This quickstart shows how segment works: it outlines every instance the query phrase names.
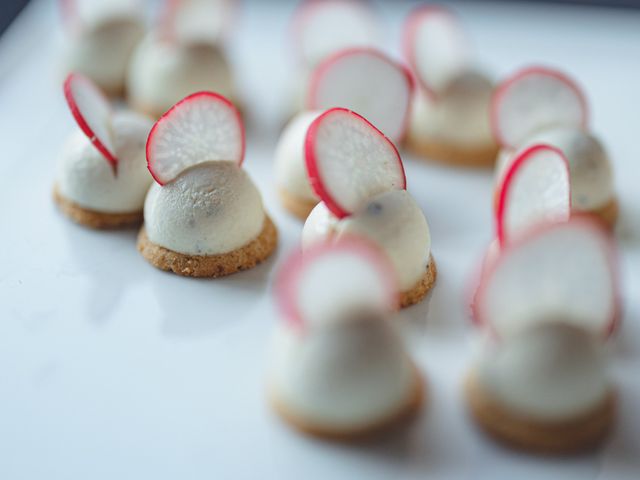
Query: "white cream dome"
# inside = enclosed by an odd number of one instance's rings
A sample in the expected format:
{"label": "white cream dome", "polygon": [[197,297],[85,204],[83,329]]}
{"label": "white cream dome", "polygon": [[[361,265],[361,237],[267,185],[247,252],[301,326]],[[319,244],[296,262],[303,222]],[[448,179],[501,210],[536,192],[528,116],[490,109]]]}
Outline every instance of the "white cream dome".
{"label": "white cream dome", "polygon": [[373,197],[360,209],[350,216],[340,220],[331,213],[322,201],[312,211],[305,223],[302,235],[303,249],[318,241],[325,241],[333,236],[338,237],[351,235],[358,235],[367,238],[377,244],[387,254],[397,273],[401,291],[407,291],[414,287],[424,275],[430,259],[431,239],[427,221],[421,209],[411,195],[405,190],[393,190]]}
{"label": "white cream dome", "polygon": [[247,244],[258,236],[262,231],[265,219],[265,215],[260,194],[246,172],[234,162],[218,161],[199,164],[184,171],[174,180],[162,186],[155,183],[149,191],[144,205],[145,227],[149,240],[155,244],[180,253],[191,255],[212,255],[230,252]]}
{"label": "white cream dome", "polygon": [[131,56],[135,47],[144,35],[144,28],[140,22],[134,19],[114,18],[96,24],[77,33],[71,33],[65,40],[63,47],[63,68],[67,73],[74,72],[82,73],[91,79],[103,90],[111,95],[124,93],[126,78]]}
{"label": "white cream dome", "polygon": [[148,134],[153,124],[151,120],[143,116],[130,112],[119,112],[113,115],[112,128],[116,156],[118,160],[117,176],[115,175],[111,165],[95,147],[81,130],[77,129],[71,136],[64,147],[59,159],[57,178],[57,188],[64,197],[87,209],[108,213],[130,213],[142,211],[145,196],[153,179],[147,168],[145,149]]}
{"label": "white cream dome", "polygon": [[278,402],[288,409],[289,413],[312,423],[335,429],[355,429],[369,426],[387,418],[408,403],[417,388],[414,369],[398,335],[389,319],[378,313],[330,321],[301,332],[284,324],[279,325],[272,340],[270,387]]}
{"label": "white cream dome", "polygon": [[308,180],[305,157],[305,141],[308,128],[321,112],[314,111],[305,111],[297,115],[291,120],[282,133],[275,151],[275,174],[278,187],[299,198],[311,201],[318,200]]}
{"label": "white cream dome", "polygon": [[482,354],[477,371],[477,378],[482,388],[496,401],[513,412],[543,420],[561,420],[580,415],[598,407],[609,391],[601,347],[587,332],[571,326],[557,323],[546,323],[524,331],[497,344],[490,344]]}
{"label": "white cream dome", "polygon": [[221,50],[212,44],[180,44],[160,40],[156,34],[150,33],[140,44],[134,52],[129,72],[127,86],[130,101],[136,108],[156,114],[160,114],[166,111],[179,101],[190,94],[200,91],[214,91],[233,101],[235,96],[230,68]]}
{"label": "white cream dome", "polygon": [[490,125],[490,103],[494,88],[489,79],[480,74],[470,72],[457,78],[435,99],[431,99],[421,89],[417,89],[413,100],[408,133],[410,137],[426,141],[457,145],[472,148],[487,146],[494,143]]}

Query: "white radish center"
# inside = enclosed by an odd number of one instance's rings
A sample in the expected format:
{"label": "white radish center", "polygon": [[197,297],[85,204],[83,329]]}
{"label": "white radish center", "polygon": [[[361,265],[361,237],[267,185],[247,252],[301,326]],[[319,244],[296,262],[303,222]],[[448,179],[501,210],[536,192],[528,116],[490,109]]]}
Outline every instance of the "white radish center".
{"label": "white radish center", "polygon": [[504,142],[512,146],[519,146],[533,133],[554,127],[573,127],[583,125],[587,115],[582,98],[578,92],[562,80],[555,76],[543,73],[530,73],[506,87],[497,106],[496,114],[500,135]]}
{"label": "white radish center", "polygon": [[559,225],[544,233],[540,234],[505,254],[490,277],[482,298],[481,311],[500,336],[508,336],[535,324],[561,319],[597,334],[604,332],[611,322],[615,304],[613,273],[606,245],[600,235],[594,235],[591,227],[585,228],[569,223]]}
{"label": "white radish center", "polygon": [[502,221],[505,240],[511,240],[542,224],[564,221],[568,220],[570,213],[570,188],[568,168],[565,162],[559,153],[553,150],[545,148],[532,153],[519,167],[512,178],[509,185],[505,185],[507,192],[505,211]]}
{"label": "white radish center", "polygon": [[314,148],[317,161],[318,173],[327,192],[341,207],[349,212],[355,211],[373,196],[394,189],[404,188],[404,177],[399,157],[392,144],[363,120],[348,112],[338,111],[323,119],[317,130]]}
{"label": "white radish center", "polygon": [[384,133],[396,142],[402,135],[409,106],[411,90],[408,77],[401,68],[382,56],[371,52],[358,52],[339,57],[334,60],[321,71],[312,100],[314,109],[325,109],[335,107],[342,107],[350,109],[360,114],[376,125]]}

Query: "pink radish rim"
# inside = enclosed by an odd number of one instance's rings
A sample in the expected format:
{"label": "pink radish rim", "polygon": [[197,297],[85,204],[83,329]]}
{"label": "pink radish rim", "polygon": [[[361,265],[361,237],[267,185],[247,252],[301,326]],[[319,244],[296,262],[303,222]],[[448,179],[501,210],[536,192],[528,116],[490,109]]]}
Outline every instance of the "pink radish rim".
{"label": "pink radish rim", "polygon": [[159,124],[165,121],[169,121],[173,112],[184,104],[193,100],[196,100],[201,97],[206,97],[216,99],[226,105],[234,114],[240,128],[241,136],[241,150],[238,165],[242,166],[244,159],[246,148],[246,139],[245,130],[241,115],[233,103],[225,97],[217,93],[206,91],[201,91],[189,95],[177,103],[161,116],[151,129],[147,140],[146,147],[147,166],[151,175],[158,184],[162,186],[169,182],[163,182],[158,179],[153,171],[150,152],[150,147],[151,141]]}
{"label": "pink radish rim", "polygon": [[320,63],[314,70],[311,77],[309,91],[307,97],[307,103],[308,109],[312,110],[317,109],[317,92],[319,84],[328,69],[336,62],[348,56],[359,54],[369,54],[376,57],[402,72],[406,79],[409,92],[404,118],[399,137],[401,140],[404,136],[408,127],[415,82],[412,74],[408,67],[403,64],[392,59],[382,52],[374,48],[366,47],[354,47],[344,49],[331,55]]}
{"label": "pink radish rim", "polygon": [[589,110],[586,98],[580,86],[572,79],[564,73],[549,67],[533,65],[519,70],[503,81],[495,90],[492,97],[490,105],[490,126],[494,137],[501,146],[508,147],[516,147],[508,143],[502,136],[499,126],[499,119],[498,108],[507,92],[512,85],[528,75],[536,74],[549,76],[561,81],[574,92],[579,100],[584,112],[584,116],[581,123],[582,128],[586,128],[589,122]]}
{"label": "pink radish rim", "polygon": [[[372,9],[371,3],[367,0],[303,0],[296,8],[293,14],[289,31],[290,41],[290,45],[298,45],[301,37],[301,30],[307,17],[313,15],[313,11],[317,8],[326,6],[332,3],[335,4],[342,4],[346,3],[359,4],[365,9]],[[296,55],[298,59],[304,62],[305,60],[301,51],[297,49]],[[371,10],[368,15],[373,18]]]}
{"label": "pink radish rim", "polygon": [[449,16],[454,22],[459,22],[458,15],[451,9],[443,5],[422,5],[410,12],[405,23],[402,41],[402,49],[407,60],[411,68],[413,74],[427,95],[432,101],[436,99],[438,95],[420,76],[417,66],[415,46],[415,41],[416,31],[423,16],[435,13],[442,13]]}
{"label": "pink radish rim", "polygon": [[71,85],[75,79],[88,82],[101,94],[102,94],[98,87],[87,77],[78,73],[70,73],[65,80],[63,88],[65,98],[73,116],[81,130],[85,134],[92,144],[110,164],[115,174],[117,173],[118,160],[114,153],[109,151],[101,141],[95,134],[85,119],[77,104],[72,92]]}
{"label": "pink radish rim", "polygon": [[[516,159],[510,166],[503,178],[499,193],[496,215],[497,236],[501,247],[505,246],[505,236],[504,217],[507,207],[507,201],[510,190],[513,183],[513,180],[520,169],[528,160],[533,155],[542,150],[549,150],[559,155],[562,160],[568,176],[569,174],[569,164],[564,154],[558,148],[544,144],[536,144],[526,149],[518,155]],[[571,185],[569,181],[569,203],[571,206]]]}
{"label": "pink radish rim", "polygon": [[317,164],[317,159],[314,146],[315,147],[317,131],[323,120],[328,116],[339,111],[351,115],[364,122],[390,144],[397,159],[402,176],[402,185],[401,189],[406,189],[406,176],[403,164],[399,153],[394,143],[377,128],[366,119],[357,113],[341,107],[337,107],[328,110],[317,117],[311,124],[307,131],[305,142],[305,159],[309,180],[313,190],[326,205],[331,212],[340,220],[352,214],[340,206],[338,202],[334,200],[324,185],[324,181],[321,177]]}
{"label": "pink radish rim", "polygon": [[297,301],[297,291],[300,279],[307,265],[319,260],[326,255],[330,255],[334,252],[351,252],[358,255],[367,260],[378,270],[381,279],[388,293],[388,303],[391,310],[397,309],[399,302],[399,288],[396,273],[390,262],[377,245],[361,236],[344,236],[334,242],[318,242],[303,252],[299,250],[287,258],[277,273],[275,281],[275,289],[278,306],[290,325],[298,329],[304,329],[305,323],[300,311]]}
{"label": "pink radish rim", "polygon": [[603,332],[603,337],[608,338],[618,329],[621,319],[621,307],[619,281],[619,263],[611,236],[599,222],[584,214],[573,215],[568,222],[557,224],[545,224],[533,229],[528,233],[508,244],[500,253],[494,262],[484,268],[480,276],[478,288],[474,300],[472,321],[479,327],[487,326],[495,337],[500,337],[478,303],[484,297],[488,279],[492,276],[497,268],[513,251],[518,249],[532,239],[556,228],[564,228],[568,225],[581,225],[592,232],[599,240],[605,251],[612,274],[612,290],[613,294],[612,305],[609,322]]}

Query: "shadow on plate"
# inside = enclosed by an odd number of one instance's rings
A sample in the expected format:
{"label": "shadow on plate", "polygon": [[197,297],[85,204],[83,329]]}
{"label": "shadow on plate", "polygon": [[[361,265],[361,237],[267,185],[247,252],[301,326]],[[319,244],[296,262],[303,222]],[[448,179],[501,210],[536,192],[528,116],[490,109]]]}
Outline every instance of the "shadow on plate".
{"label": "shadow on plate", "polygon": [[67,243],[68,255],[79,271],[89,277],[89,286],[84,308],[87,317],[94,325],[103,325],[117,307],[126,291],[132,284],[142,281],[145,271],[135,268],[137,252],[136,245],[137,229],[119,230],[92,230],[82,226],[74,224],[65,219],[63,227],[64,235]]}
{"label": "shadow on plate", "polygon": [[191,338],[206,335],[241,322],[251,311],[259,306],[269,288],[268,282],[276,257],[275,252],[267,260],[254,268],[224,277],[211,279],[183,277],[170,273],[157,270],[150,266],[147,273],[152,276],[152,289],[162,313],[160,330],[166,337]]}

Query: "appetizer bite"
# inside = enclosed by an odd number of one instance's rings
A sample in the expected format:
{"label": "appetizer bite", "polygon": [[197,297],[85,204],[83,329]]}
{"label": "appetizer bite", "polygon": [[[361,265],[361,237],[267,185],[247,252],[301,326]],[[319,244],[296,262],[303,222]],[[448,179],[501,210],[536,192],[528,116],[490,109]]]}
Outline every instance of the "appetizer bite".
{"label": "appetizer bite", "polygon": [[293,255],[283,266],[276,283],[276,293],[282,317],[276,328],[271,347],[271,366],[268,381],[269,399],[276,412],[291,426],[308,434],[325,438],[347,440],[380,432],[417,413],[423,402],[423,380],[415,364],[411,359],[392,320],[392,313],[397,307],[397,287],[394,271],[384,255],[377,248],[361,238],[351,237],[332,243],[316,244],[305,252]]}
{"label": "appetizer bite", "polygon": [[189,94],[200,91],[215,91],[237,102],[237,95],[231,69],[224,51],[224,36],[227,26],[232,22],[233,0],[165,0],[163,13],[157,25],[138,46],[134,52],[127,81],[129,103],[137,110],[158,118],[174,104]]}
{"label": "appetizer bite", "polygon": [[413,10],[404,26],[404,53],[419,84],[414,97],[407,138],[407,147],[423,157],[452,165],[471,167],[493,166],[499,149],[491,134],[489,110],[494,87],[493,82],[473,65],[470,42],[457,16],[446,7],[435,5],[426,5]]}
{"label": "appetizer bite", "polygon": [[304,145],[307,131],[312,122],[327,108],[341,107],[353,110],[371,121],[394,142],[400,142],[406,130],[413,87],[411,76],[405,67],[377,50],[361,48],[353,48],[338,52],[319,64],[313,73],[305,110],[294,117],[283,131],[275,152],[275,167],[277,187],[282,204],[288,211],[304,220],[320,199],[310,186],[306,171]]}
{"label": "appetizer bite", "polygon": [[64,22],[63,68],[66,74],[73,72],[81,73],[93,80],[101,90],[110,96],[124,96],[125,81],[132,52],[145,33],[143,4],[138,0],[59,0]]}
{"label": "appetizer bite", "polygon": [[173,107],[155,124],[148,138],[147,147],[148,168],[155,181],[148,193],[144,206],[145,223],[138,236],[138,249],[147,261],[156,267],[184,276],[205,277],[218,277],[254,267],[272,253],[277,243],[277,230],[264,209],[260,193],[242,167],[245,150],[245,130],[238,111],[229,100],[218,94],[210,92],[200,92],[188,96]]}
{"label": "appetizer bite", "polygon": [[431,241],[428,223],[418,204],[406,190],[406,179],[401,158],[393,143],[368,121],[354,112],[341,108],[334,108],[325,112],[313,121],[307,132],[305,143],[306,164],[311,185],[321,201],[313,210],[305,223],[302,234],[303,250],[319,242],[333,242],[345,236],[360,235],[377,245],[388,257],[398,278],[401,306],[406,307],[421,301],[434,285],[437,275],[435,262],[431,254]]}
{"label": "appetizer bite", "polygon": [[94,228],[115,228],[132,226],[141,223],[144,199],[152,180],[146,167],[145,154],[145,143],[153,123],[151,119],[130,111],[113,112],[107,98],[90,79],[80,74],[74,73],[68,76],[64,84],[65,98],[78,127],[71,135],[62,150],[54,190],[54,199],[63,213],[77,223]]}
{"label": "appetizer bite", "polygon": [[615,330],[619,312],[617,279],[611,239],[596,223],[584,218],[574,218],[567,222],[548,225],[528,234],[506,248],[483,276],[477,298],[477,320],[489,335],[466,383],[466,399],[474,419],[481,428],[496,438],[512,446],[536,452],[553,453],[572,453],[591,448],[602,441],[613,424],[616,404],[616,391],[607,375],[601,341]]}
{"label": "appetizer bite", "polygon": [[492,126],[495,137],[502,147],[498,161],[496,178],[499,184],[515,157],[515,152],[532,144],[543,143],[551,145],[562,151],[568,161],[571,176],[572,212],[593,215],[610,227],[614,226],[618,216],[618,205],[613,184],[613,176],[611,162],[602,144],[588,129],[588,107],[584,94],[577,84],[564,73],[545,67],[529,67],[519,71],[500,84],[492,101]]}

